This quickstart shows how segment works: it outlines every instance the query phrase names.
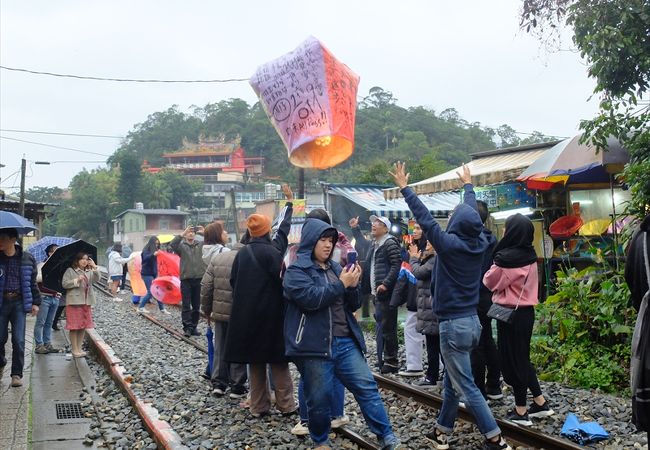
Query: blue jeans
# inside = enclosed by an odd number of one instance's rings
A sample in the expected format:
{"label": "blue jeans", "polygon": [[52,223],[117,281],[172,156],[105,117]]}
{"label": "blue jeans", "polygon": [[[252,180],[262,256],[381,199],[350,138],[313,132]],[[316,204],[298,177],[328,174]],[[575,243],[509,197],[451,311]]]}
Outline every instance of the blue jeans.
{"label": "blue jeans", "polygon": [[[338,418],[344,416],[344,409],[345,391],[344,387],[336,377],[333,377],[333,385],[330,391],[330,408],[331,418]],[[308,411],[304,391],[304,383],[301,377],[299,382],[298,391],[299,407],[300,419],[302,423],[308,423]]]}
{"label": "blue jeans", "polygon": [[36,345],[46,345],[51,343],[51,333],[53,321],[55,315],[59,304],[59,299],[52,296],[42,295],[41,303],[34,328],[34,340]]}
{"label": "blue jeans", "polygon": [[474,417],[480,432],[488,439],[498,436],[501,432],[484,398],[474,382],[471,366],[470,355],[472,351],[478,344],[481,332],[481,325],[477,315],[440,321],[440,350],[445,363],[444,392],[443,403],[435,426],[441,431],[448,434],[452,432],[457,414],[459,401],[461,397]]}
{"label": "blue jeans", "polygon": [[16,375],[22,377],[23,373],[24,360],[26,315],[22,299],[4,300],[0,309],[0,367],[4,367],[7,363],[5,355],[5,345],[8,339],[8,324],[11,323],[12,329],[12,357],[11,376]]}
{"label": "blue jeans", "polygon": [[382,442],[389,443],[394,442],[395,438],[375,381],[364,357],[360,349],[354,340],[348,337],[332,337],[332,354],[331,359],[318,358],[296,358],[295,362],[304,383],[305,398],[308,410],[308,424],[311,438],[316,445],[327,444],[332,413],[331,408],[331,392],[335,377],[353,394],[370,429]]}
{"label": "blue jeans", "polygon": [[[152,297],[151,292],[151,285],[155,277],[147,275],[143,275],[142,278],[146,287],[147,291],[146,295],[141,298],[139,304],[139,308],[144,308],[149,301]],[[158,306],[160,311],[164,310],[165,308],[163,303],[157,300]]]}

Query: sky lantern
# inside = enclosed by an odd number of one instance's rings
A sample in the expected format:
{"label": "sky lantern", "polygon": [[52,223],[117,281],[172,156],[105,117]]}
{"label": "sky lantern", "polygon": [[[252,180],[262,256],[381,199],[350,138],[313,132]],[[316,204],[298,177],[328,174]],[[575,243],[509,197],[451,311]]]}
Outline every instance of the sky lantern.
{"label": "sky lantern", "polygon": [[310,37],[293,51],[259,67],[249,81],[259,98],[267,114],[287,148],[290,162],[297,167],[306,168],[326,169],[340,164],[351,156],[354,146],[354,130],[356,106],[356,97],[359,77],[344,64],[337,60],[327,48],[316,38]]}

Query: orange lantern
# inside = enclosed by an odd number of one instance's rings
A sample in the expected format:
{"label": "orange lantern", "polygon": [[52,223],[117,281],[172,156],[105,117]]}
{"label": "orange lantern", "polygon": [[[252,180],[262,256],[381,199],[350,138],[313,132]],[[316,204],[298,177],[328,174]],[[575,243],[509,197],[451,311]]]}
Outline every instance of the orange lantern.
{"label": "orange lantern", "polygon": [[337,60],[321,42],[311,36],[293,51],[259,67],[251,78],[250,83],[258,96],[266,112],[287,148],[290,162],[297,167],[323,169],[333,167],[349,158],[353,152],[356,97],[359,77],[344,64]]}

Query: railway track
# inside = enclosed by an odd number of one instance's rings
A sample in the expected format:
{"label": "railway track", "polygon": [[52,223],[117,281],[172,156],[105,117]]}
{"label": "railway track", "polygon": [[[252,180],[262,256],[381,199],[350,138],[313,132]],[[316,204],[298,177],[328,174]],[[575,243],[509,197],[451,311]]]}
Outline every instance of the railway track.
{"label": "railway track", "polygon": [[[584,448],[568,440],[545,434],[531,428],[518,425],[508,421],[496,418],[497,422],[507,440],[517,446],[522,446],[528,448],[542,448],[548,450],[575,450]],[[419,404],[438,410],[442,404],[442,397],[415,387],[411,385],[377,373],[372,373],[379,387],[385,390],[390,391],[402,397],[411,398]],[[177,339],[186,343],[207,354],[207,346],[185,336],[181,331],[149,314],[142,314],[146,319],[165,330]],[[377,446],[352,430],[343,427],[334,431],[364,449],[377,449]],[[473,422],[473,417],[467,408],[459,407],[459,418],[468,422]]]}

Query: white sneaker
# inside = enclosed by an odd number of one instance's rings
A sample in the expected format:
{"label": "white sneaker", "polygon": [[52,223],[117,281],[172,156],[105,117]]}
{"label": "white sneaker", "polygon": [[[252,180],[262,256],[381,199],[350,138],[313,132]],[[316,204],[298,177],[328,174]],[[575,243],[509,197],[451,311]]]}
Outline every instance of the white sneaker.
{"label": "white sneaker", "polygon": [[299,421],[291,430],[291,434],[299,436],[309,435],[309,430],[306,424],[303,424],[303,423]]}
{"label": "white sneaker", "polygon": [[350,421],[349,417],[345,415],[344,416],[338,417],[331,420],[331,428],[339,428],[349,423]]}
{"label": "white sneaker", "polygon": [[170,311],[166,309],[163,309],[159,311],[163,314],[170,315],[171,315]]}
{"label": "white sneaker", "polygon": [[145,314],[149,314],[149,311],[144,308],[138,308],[138,313]]}
{"label": "white sneaker", "polygon": [[114,297],[111,299],[115,302],[123,302],[123,299],[118,297]]}

